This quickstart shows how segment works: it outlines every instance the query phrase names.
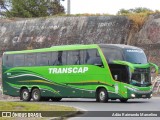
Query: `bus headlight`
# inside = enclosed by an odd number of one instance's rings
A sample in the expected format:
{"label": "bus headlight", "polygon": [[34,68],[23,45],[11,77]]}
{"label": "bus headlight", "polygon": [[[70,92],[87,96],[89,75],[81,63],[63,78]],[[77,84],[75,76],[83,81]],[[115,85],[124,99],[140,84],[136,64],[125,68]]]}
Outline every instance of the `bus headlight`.
{"label": "bus headlight", "polygon": [[131,97],[134,98],[135,98],[135,94],[131,94]]}
{"label": "bus headlight", "polygon": [[149,96],[152,97],[152,94]]}

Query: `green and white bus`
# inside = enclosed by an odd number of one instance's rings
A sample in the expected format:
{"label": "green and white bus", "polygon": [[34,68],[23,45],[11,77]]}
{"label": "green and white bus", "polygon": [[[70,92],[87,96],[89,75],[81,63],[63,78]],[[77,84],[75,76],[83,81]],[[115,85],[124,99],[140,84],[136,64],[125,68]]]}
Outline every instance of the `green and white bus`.
{"label": "green and white bus", "polygon": [[46,100],[59,101],[63,98],[96,98],[96,101],[103,102],[107,102],[109,99],[114,100],[118,99],[122,102],[127,102],[128,99],[139,98],[151,98],[152,96],[151,76],[150,71],[151,66],[155,68],[158,72],[158,67],[154,64],[148,62],[145,54],[143,50],[139,48],[127,45],[115,44],[93,44],[89,45],[72,45],[56,46],[48,48],[30,50],[16,51],[5,52],[3,55],[2,70],[2,76],[3,94],[12,96],[17,97],[24,101],[30,101],[31,99],[34,101]]}

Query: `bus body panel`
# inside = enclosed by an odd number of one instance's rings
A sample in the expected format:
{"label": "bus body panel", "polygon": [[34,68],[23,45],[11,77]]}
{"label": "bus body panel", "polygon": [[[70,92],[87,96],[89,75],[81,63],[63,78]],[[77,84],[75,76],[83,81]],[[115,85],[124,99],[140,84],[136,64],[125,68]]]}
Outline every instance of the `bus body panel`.
{"label": "bus body panel", "polygon": [[[107,85],[107,80],[109,85],[110,81],[110,77],[106,73],[107,69],[105,68],[100,67],[91,65],[85,65],[77,66],[73,65],[75,66],[46,66],[42,68],[40,67],[24,67],[12,68],[8,70],[4,73],[4,80],[5,78],[4,85],[5,83],[4,89],[5,87],[4,92],[5,94],[9,93],[13,96],[19,96],[19,92],[20,88],[25,86],[30,89],[37,86],[41,89],[42,93],[42,96],[52,96],[54,93],[54,96],[73,97],[95,97],[95,89],[97,85]],[[65,70],[70,68],[77,68],[76,71],[72,71],[76,73],[62,73],[65,72],[71,72],[69,71],[63,71],[61,70]],[[16,92],[12,89],[17,89]],[[52,71],[56,69],[58,71]],[[7,88],[9,90],[6,92]],[[53,73],[56,72],[58,73]],[[94,73],[96,74],[91,74]]]}
{"label": "bus body panel", "polygon": [[[133,94],[137,97],[134,98],[149,98],[152,93],[152,86],[144,87],[140,87],[125,83],[120,81],[114,80],[113,76],[110,70],[110,68],[104,55],[101,49],[98,45],[81,45],[78,47],[75,45],[72,46],[67,46],[55,47],[43,49],[33,50],[29,50],[14,52],[8,52],[4,53],[4,57],[6,55],[10,55],[21,54],[50,52],[57,51],[84,50],[93,49],[97,49],[100,57],[102,61],[103,66],[85,64],[81,65],[61,65],[57,66],[53,65],[47,66],[42,66],[10,67],[2,66],[2,75],[3,93],[7,95],[14,96],[20,96],[20,88],[24,87],[28,88],[30,92],[35,87],[39,88],[43,97],[47,97],[78,98],[96,98],[96,90],[99,88],[105,88],[108,93],[108,97],[111,99],[132,98],[131,94]],[[4,58],[2,62],[5,62]]]}

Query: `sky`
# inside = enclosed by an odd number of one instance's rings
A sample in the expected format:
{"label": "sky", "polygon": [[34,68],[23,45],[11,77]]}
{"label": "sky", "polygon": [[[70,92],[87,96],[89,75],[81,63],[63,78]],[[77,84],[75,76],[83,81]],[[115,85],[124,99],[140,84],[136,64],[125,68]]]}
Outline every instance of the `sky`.
{"label": "sky", "polygon": [[[148,8],[152,10],[160,10],[160,0],[70,0],[71,2],[71,14],[78,14],[89,13],[94,14],[98,13],[103,14],[116,14],[119,10],[123,8],[126,9],[134,8],[139,7],[144,7]],[[67,9],[67,0],[63,1],[65,2],[61,1],[61,3],[65,8],[66,11]]]}

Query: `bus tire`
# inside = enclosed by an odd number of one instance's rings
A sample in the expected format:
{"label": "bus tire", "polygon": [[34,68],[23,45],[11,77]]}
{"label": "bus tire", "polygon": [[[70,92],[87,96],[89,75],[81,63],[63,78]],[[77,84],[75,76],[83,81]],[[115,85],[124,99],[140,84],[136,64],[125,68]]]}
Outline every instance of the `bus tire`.
{"label": "bus tire", "polygon": [[104,88],[100,88],[98,91],[98,92],[97,96],[96,101],[98,101],[102,103],[108,102],[108,93],[106,89]]}
{"label": "bus tire", "polygon": [[123,103],[125,103],[129,100],[125,98],[119,100]]}
{"label": "bus tire", "polygon": [[32,91],[32,97],[33,101],[40,101],[42,97],[41,98],[41,93],[39,89],[38,88],[34,88]]}
{"label": "bus tire", "polygon": [[61,100],[63,98],[52,97],[51,100],[57,102]]}
{"label": "bus tire", "polygon": [[30,101],[31,97],[31,95],[28,89],[26,88],[25,88],[21,90],[20,97],[22,101]]}

